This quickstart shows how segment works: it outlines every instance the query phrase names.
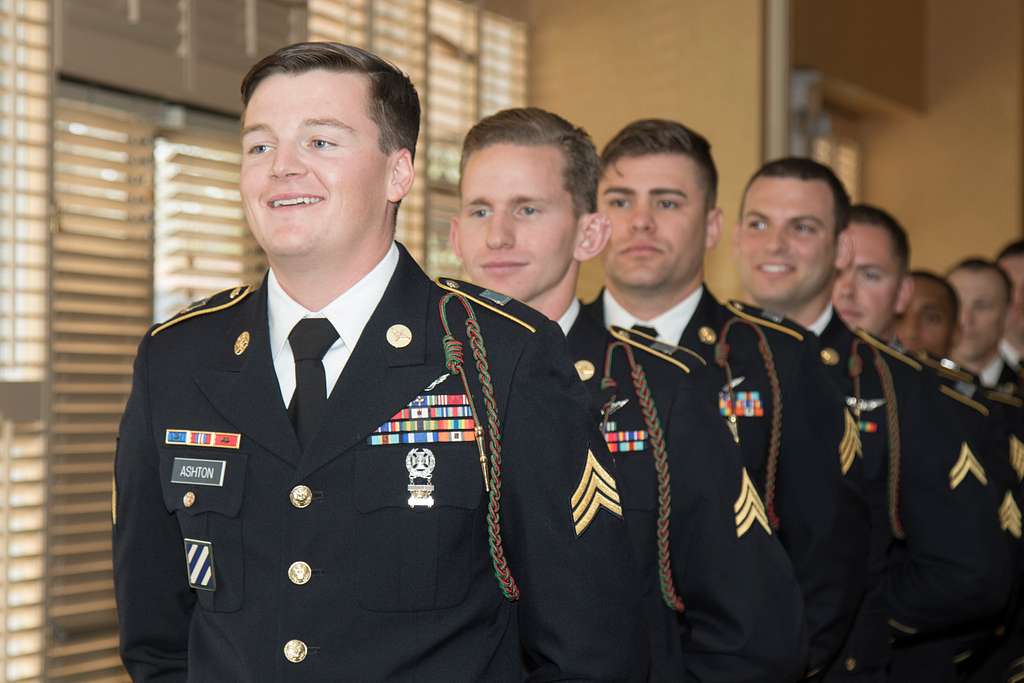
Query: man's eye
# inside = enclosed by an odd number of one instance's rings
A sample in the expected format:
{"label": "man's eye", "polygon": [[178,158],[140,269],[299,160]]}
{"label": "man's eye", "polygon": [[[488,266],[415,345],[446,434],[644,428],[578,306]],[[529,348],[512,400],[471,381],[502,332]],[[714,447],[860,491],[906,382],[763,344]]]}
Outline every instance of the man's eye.
{"label": "man's eye", "polygon": [[520,208],[520,214],[527,216],[533,216],[540,212],[535,207],[529,206],[524,206]]}
{"label": "man's eye", "polygon": [[263,143],[254,145],[249,148],[248,153],[251,154],[256,155],[264,153],[269,149],[269,145]]}
{"label": "man's eye", "polygon": [[489,211],[484,208],[477,208],[469,211],[469,217],[474,218],[484,218],[489,215]]}
{"label": "man's eye", "polygon": [[324,150],[333,147],[333,145],[331,142],[321,139],[315,139],[311,141],[311,146],[315,149],[320,150]]}
{"label": "man's eye", "polygon": [[656,204],[657,208],[662,209],[673,209],[678,208],[679,205],[676,201],[667,199],[659,199]]}
{"label": "man's eye", "polygon": [[806,223],[797,223],[794,227],[795,231],[801,234],[812,234],[816,232],[816,226]]}
{"label": "man's eye", "polygon": [[766,221],[761,220],[757,219],[752,219],[746,223],[748,228],[755,230],[762,231],[766,229],[767,225]]}
{"label": "man's eye", "polygon": [[628,204],[627,200],[620,198],[613,198],[608,201],[608,205],[613,208],[627,208]]}

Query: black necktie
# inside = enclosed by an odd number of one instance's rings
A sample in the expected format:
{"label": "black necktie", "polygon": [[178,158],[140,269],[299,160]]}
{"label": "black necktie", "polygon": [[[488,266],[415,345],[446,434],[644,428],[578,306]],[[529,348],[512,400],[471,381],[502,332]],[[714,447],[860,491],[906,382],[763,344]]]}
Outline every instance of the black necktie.
{"label": "black necktie", "polygon": [[298,322],[293,328],[288,337],[293,353],[295,362],[296,386],[289,413],[301,446],[304,450],[309,444],[321,424],[327,400],[326,378],[322,360],[327,351],[340,336],[329,320],[325,318],[306,318]]}
{"label": "black necktie", "polygon": [[633,330],[657,339],[658,333],[656,329],[652,327],[638,324],[634,324],[631,328]]}

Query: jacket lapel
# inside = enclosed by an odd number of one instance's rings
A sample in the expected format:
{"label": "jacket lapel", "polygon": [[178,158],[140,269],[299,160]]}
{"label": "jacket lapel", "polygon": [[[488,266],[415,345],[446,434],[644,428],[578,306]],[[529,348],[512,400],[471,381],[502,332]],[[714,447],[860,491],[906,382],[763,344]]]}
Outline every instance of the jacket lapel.
{"label": "jacket lapel", "polygon": [[699,330],[703,327],[709,327],[718,335],[723,324],[720,318],[721,305],[705,284],[703,291],[697,306],[678,343],[679,345],[701,353],[707,361],[714,362],[714,346],[702,343],[699,338]]}
{"label": "jacket lapel", "polygon": [[269,341],[269,328],[267,316],[267,287],[265,278],[263,284],[241,311],[236,326],[229,326],[223,349],[232,349],[235,338],[245,330],[250,334],[249,346],[242,355],[225,356],[221,369],[196,375],[195,381],[216,409],[238,428],[243,440],[251,439],[270,452],[293,466],[297,465],[300,459],[300,448],[281,396],[280,388],[273,365]]}
{"label": "jacket lapel", "polygon": [[[324,424],[302,457],[297,476],[301,478],[323,466],[360,442],[418,395],[425,387],[445,372],[441,355],[440,337],[430,317],[430,293],[433,285],[401,245],[400,261],[383,297],[366,325],[329,398]],[[388,342],[388,330],[395,325],[405,325],[411,332],[411,342],[399,349]],[[428,344],[434,344],[438,347],[432,350]]]}

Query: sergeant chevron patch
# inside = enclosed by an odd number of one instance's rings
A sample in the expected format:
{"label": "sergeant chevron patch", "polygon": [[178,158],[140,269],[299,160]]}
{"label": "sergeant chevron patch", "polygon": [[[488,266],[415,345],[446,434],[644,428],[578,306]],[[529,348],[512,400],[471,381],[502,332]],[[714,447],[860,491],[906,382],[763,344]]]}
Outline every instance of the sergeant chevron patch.
{"label": "sergeant chevron patch", "polygon": [[845,429],[844,434],[839,445],[839,456],[842,473],[846,475],[852,466],[856,457],[863,455],[862,446],[859,435],[859,425],[854,419],[848,410],[843,410],[845,421]]}
{"label": "sergeant chevron patch", "polygon": [[987,476],[983,467],[977,459],[966,442],[963,442],[961,449],[960,454],[958,459],[949,472],[950,485],[950,490],[955,490],[970,472],[983,485],[987,485]]}
{"label": "sergeant chevron patch", "polygon": [[1012,435],[1009,437],[1010,443],[1009,454],[1011,466],[1017,474],[1019,481],[1024,480],[1024,444],[1016,436]]}
{"label": "sergeant chevron patch", "polygon": [[212,543],[207,541],[185,538],[184,541],[186,560],[187,579],[190,587],[197,589],[212,591],[216,589],[216,583],[213,556]]}
{"label": "sergeant chevron patch", "polygon": [[759,523],[768,535],[772,534],[764,505],[746,469],[743,468],[740,494],[734,505],[737,538],[742,538],[750,529],[755,522]]}
{"label": "sergeant chevron patch", "polygon": [[1002,503],[999,509],[999,518],[1002,529],[1009,532],[1014,538],[1020,539],[1022,535],[1022,517],[1021,512],[1009,490],[1005,495]]}
{"label": "sergeant chevron patch", "polygon": [[586,530],[597,513],[602,507],[618,517],[622,517],[621,501],[614,478],[600,465],[592,451],[588,450],[587,459],[581,481],[570,498],[572,518],[577,538]]}

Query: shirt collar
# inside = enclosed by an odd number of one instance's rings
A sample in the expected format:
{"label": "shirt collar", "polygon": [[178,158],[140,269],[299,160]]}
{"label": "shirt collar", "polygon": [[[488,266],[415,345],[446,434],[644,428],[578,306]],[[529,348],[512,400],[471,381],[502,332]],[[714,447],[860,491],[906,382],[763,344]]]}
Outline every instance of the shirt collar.
{"label": "shirt collar", "polygon": [[829,303],[823,313],[807,328],[810,330],[817,336],[821,336],[831,321],[834,313],[833,305]]}
{"label": "shirt collar", "polygon": [[704,290],[701,285],[689,295],[671,308],[651,320],[641,320],[630,313],[617,301],[608,289],[604,289],[603,298],[604,319],[607,326],[615,325],[627,329],[636,324],[652,327],[657,330],[659,339],[670,344],[677,344],[696,310]]}
{"label": "shirt collar", "polygon": [[569,333],[579,314],[581,307],[579,300],[574,297],[567,310],[557,321],[564,334],[568,336]]}
{"label": "shirt collar", "polygon": [[1000,343],[1000,352],[1003,357],[1011,367],[1020,366],[1022,355],[1010,342],[1003,338]]}
{"label": "shirt collar", "polygon": [[1001,356],[997,354],[993,359],[979,374],[980,383],[986,387],[994,387],[998,385],[1003,366],[1003,360]]}
{"label": "shirt collar", "polygon": [[288,335],[299,320],[309,317],[326,317],[339,333],[339,341],[350,349],[354,348],[365,326],[381,299],[397,267],[400,255],[397,246],[393,243],[385,256],[374,268],[355,284],[319,311],[313,312],[308,310],[289,296],[282,288],[272,268],[268,276],[268,316],[272,356],[275,360],[288,342]]}

